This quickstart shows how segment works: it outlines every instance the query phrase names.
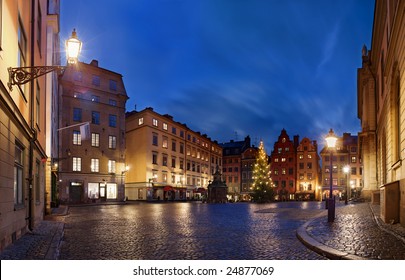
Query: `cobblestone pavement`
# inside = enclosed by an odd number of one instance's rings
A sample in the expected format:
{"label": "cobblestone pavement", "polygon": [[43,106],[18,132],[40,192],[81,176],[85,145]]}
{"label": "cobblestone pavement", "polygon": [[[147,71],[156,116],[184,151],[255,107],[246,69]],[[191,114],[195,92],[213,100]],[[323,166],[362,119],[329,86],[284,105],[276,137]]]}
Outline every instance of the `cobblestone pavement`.
{"label": "cobblestone pavement", "polygon": [[37,260],[42,259],[310,259],[400,259],[405,260],[405,229],[397,224],[393,225],[385,224],[378,218],[379,206],[364,203],[344,205],[336,208],[336,218],[334,224],[327,223],[326,212],[320,202],[308,203],[284,203],[260,205],[250,204],[229,204],[221,205],[178,203],[162,203],[158,204],[140,203],[121,205],[106,205],[79,207],[71,207],[67,215],[61,216],[69,208],[60,206],[56,215],[49,216],[33,230],[5,249],[0,255],[0,260],[15,259]]}
{"label": "cobblestone pavement", "polygon": [[[319,205],[315,204],[309,209],[298,209],[302,203],[264,205],[248,204],[159,203],[153,204],[143,203],[122,206],[94,207],[79,207],[71,208],[66,220],[65,232],[60,252],[60,259],[154,259],[208,260],[215,259],[224,260],[231,259],[235,260],[240,259],[324,259],[326,258],[308,249],[296,238],[295,230],[307,220],[320,212]],[[269,208],[271,207],[288,206],[290,208]]]}
{"label": "cobblestone pavement", "polygon": [[383,223],[379,217],[380,209],[379,205],[372,205],[368,203],[356,203],[336,208],[336,220],[332,223],[328,223],[325,215],[311,220],[303,225],[297,232],[298,237],[310,248],[332,259],[354,259],[397,260],[405,260],[405,229],[398,224],[392,225]]}

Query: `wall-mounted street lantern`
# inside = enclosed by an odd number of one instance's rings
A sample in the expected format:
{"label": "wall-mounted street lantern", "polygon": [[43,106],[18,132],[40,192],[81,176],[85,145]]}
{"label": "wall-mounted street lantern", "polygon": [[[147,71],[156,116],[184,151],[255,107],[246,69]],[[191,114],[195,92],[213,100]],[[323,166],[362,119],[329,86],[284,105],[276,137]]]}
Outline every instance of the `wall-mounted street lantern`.
{"label": "wall-mounted street lantern", "polygon": [[[11,92],[13,85],[22,85],[37,78],[55,70],[60,72],[62,74],[66,67],[67,66],[33,66],[29,67],[8,67],[9,79],[8,86]],[[66,48],[67,64],[69,65],[76,64],[82,47],[82,43],[77,37],[75,29],[73,29],[72,35],[66,42]]]}

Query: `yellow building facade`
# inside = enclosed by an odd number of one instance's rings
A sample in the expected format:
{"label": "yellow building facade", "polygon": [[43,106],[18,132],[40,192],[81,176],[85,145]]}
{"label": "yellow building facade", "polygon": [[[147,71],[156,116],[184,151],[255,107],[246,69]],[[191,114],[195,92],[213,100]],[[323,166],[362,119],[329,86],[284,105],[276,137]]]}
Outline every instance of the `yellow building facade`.
{"label": "yellow building facade", "polygon": [[151,108],[147,108],[141,111],[133,111],[126,114],[126,159],[129,168],[125,176],[125,193],[128,200],[183,200],[204,199],[206,195],[206,189],[215,171],[217,166],[222,169],[222,149],[216,141],[212,141],[208,136],[192,130],[184,124],[175,121],[172,116],[159,114]]}
{"label": "yellow building facade", "polygon": [[[52,53],[49,57],[47,52],[54,52],[54,48],[47,49],[48,44],[57,39],[59,30],[49,28],[59,21],[59,1],[37,0],[33,1],[17,0],[2,0],[0,4],[0,242],[2,250],[19,238],[28,230],[32,229],[43,220],[49,201],[49,197],[46,191],[46,178],[50,177],[50,169],[48,165],[48,159],[50,155],[46,147],[49,140],[48,134],[49,119],[47,115],[47,100],[52,94],[48,87],[53,87],[54,75],[50,74],[32,80],[22,85],[10,85],[8,68],[51,65],[54,63]],[[48,34],[54,36],[49,39]]]}
{"label": "yellow building facade", "polygon": [[404,73],[405,65],[405,1],[391,0],[377,0],[375,5],[374,20],[372,35],[371,49],[369,51],[365,45],[362,51],[362,66],[358,71],[358,116],[361,121],[360,145],[362,158],[364,163],[364,187],[363,194],[367,197],[372,199],[374,203],[381,203],[381,218],[387,222],[399,222],[405,227],[405,165],[401,163],[405,157],[405,108],[404,104],[405,92],[405,77]]}

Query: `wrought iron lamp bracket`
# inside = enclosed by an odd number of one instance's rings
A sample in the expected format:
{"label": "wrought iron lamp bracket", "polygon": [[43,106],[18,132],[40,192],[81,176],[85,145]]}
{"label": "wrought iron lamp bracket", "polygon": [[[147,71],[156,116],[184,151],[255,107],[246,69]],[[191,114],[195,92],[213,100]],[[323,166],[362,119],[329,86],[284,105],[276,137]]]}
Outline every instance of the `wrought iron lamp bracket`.
{"label": "wrought iron lamp bracket", "polygon": [[65,66],[36,66],[32,67],[13,67],[15,68],[10,67],[8,68],[9,76],[9,80],[8,84],[10,91],[12,90],[12,86],[15,85],[21,85],[33,80],[37,78],[53,71],[58,71],[59,74],[63,74],[63,73],[66,68]]}

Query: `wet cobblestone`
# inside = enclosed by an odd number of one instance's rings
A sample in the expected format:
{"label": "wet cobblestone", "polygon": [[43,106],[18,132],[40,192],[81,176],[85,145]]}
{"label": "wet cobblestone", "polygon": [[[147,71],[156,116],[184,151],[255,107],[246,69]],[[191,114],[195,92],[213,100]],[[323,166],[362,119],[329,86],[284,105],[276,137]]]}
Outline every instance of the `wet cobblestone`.
{"label": "wet cobblestone", "polygon": [[328,223],[325,216],[316,218],[306,225],[306,231],[310,236],[319,242],[327,246],[352,255],[368,259],[383,260],[405,260],[405,244],[401,235],[405,233],[403,228],[397,225],[388,225],[379,220],[373,213],[372,208],[375,207],[379,214],[379,207],[375,206],[371,206],[367,203],[354,204],[336,208],[336,218],[334,223]]}
{"label": "wet cobblestone", "polygon": [[216,204],[177,203],[147,204],[143,203],[123,206],[85,207],[71,208],[70,214],[66,219],[65,233],[61,248],[60,259],[210,259],[286,259],[326,259],[305,247],[295,236],[296,229],[315,214],[320,212],[316,209],[301,210],[297,213],[298,209],[293,208],[283,209],[266,209],[264,205],[246,204]]}

